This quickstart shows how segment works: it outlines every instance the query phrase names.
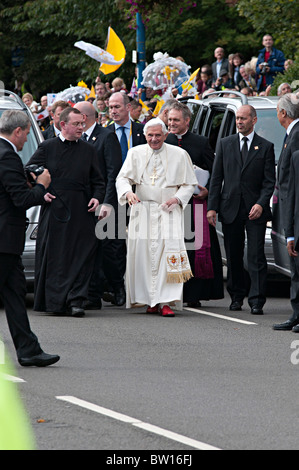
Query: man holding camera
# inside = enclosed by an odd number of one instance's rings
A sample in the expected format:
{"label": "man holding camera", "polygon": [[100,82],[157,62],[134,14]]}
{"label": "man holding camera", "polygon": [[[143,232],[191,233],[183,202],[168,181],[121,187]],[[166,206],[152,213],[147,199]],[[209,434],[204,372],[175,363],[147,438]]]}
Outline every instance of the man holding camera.
{"label": "man holding camera", "polygon": [[28,117],[23,111],[8,110],[3,112],[0,122],[0,293],[4,306],[10,331],[16,351],[19,363],[23,366],[37,366],[41,367],[53,364],[59,360],[59,356],[44,353],[40,346],[36,335],[31,331],[25,303],[26,289],[26,283],[21,258],[24,247],[26,224],[26,209],[43,203],[45,193],[52,179],[47,169],[36,178],[36,184],[32,189],[28,186],[24,172],[22,162],[17,152],[22,150],[30,130],[30,121]]}
{"label": "man holding camera", "polygon": [[263,44],[264,48],[261,50],[259,52],[258,58],[256,66],[256,72],[259,76],[257,83],[257,88],[259,92],[265,91],[268,86],[272,84],[277,73],[284,73],[284,66],[285,58],[283,52],[273,47],[273,39],[270,34],[266,34],[263,38]]}

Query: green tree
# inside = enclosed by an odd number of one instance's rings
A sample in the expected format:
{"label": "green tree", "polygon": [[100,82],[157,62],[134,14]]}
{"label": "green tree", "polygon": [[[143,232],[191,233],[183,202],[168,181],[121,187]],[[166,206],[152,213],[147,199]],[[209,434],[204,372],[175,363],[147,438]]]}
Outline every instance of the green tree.
{"label": "green tree", "polygon": [[240,14],[244,17],[251,23],[255,30],[260,36],[260,43],[263,35],[267,33],[272,34],[277,47],[282,50],[287,58],[295,58],[299,51],[299,2],[296,0],[262,0],[240,0],[237,7]]}
{"label": "green tree", "polygon": [[[136,48],[136,31],[130,27],[130,20],[128,16],[128,3],[124,0],[33,0],[24,2],[20,1],[0,0],[0,26],[1,52],[0,56],[1,74],[5,70],[4,80],[12,84],[16,74],[25,76],[32,89],[37,93],[43,93],[47,91],[60,91],[70,85],[76,85],[78,81],[83,80],[90,86],[98,72],[99,63],[74,46],[75,41],[82,40],[105,48],[108,26],[112,27],[124,43],[127,53],[125,62],[115,73],[101,79],[110,81],[119,74],[129,87],[134,73],[134,65],[131,61],[131,51]],[[242,52],[247,60],[256,54],[260,39],[254,32],[254,28],[241,18],[236,7],[227,5],[226,0],[201,0],[194,5],[186,0],[182,1],[182,11],[178,6],[178,0],[153,2],[154,7],[147,22],[146,37],[146,56],[148,63],[152,62],[154,52],[161,51],[173,56],[181,55],[192,70],[204,64],[214,61],[213,52],[216,46],[223,46],[227,54],[233,52]],[[12,71],[10,61],[11,47],[22,46],[24,50],[24,63]]]}

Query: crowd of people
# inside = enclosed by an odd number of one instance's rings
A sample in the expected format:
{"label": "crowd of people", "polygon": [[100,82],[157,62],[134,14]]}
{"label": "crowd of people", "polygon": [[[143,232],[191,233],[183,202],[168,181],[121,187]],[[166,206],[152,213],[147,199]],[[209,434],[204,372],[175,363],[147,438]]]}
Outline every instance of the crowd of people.
{"label": "crowd of people", "polygon": [[[174,89],[171,96],[158,106],[161,96],[159,91],[147,87],[145,101],[141,100],[135,77],[130,91],[120,77],[114,79],[111,84],[103,83],[98,76],[95,83],[95,97],[75,103],[58,100],[48,108],[46,96],[42,96],[39,106],[28,92],[22,98],[34,114],[46,109],[49,115],[40,121],[44,139],[27,164],[46,168],[33,184],[27,181],[16,152],[24,145],[31,124],[16,111],[5,111],[0,120],[0,159],[3,164],[0,172],[1,198],[0,213],[21,219],[19,239],[7,236],[6,224],[0,226],[0,256],[9,261],[10,270],[0,273],[0,287],[20,365],[49,365],[60,360],[58,356],[44,354],[30,328],[24,302],[25,290],[20,258],[24,236],[25,210],[34,205],[41,205],[36,252],[34,310],[59,315],[84,316],[86,310],[102,309],[102,300],[118,306],[130,307],[145,305],[147,313],[159,313],[164,317],[172,317],[184,303],[191,307],[200,307],[201,301],[225,298],[221,254],[215,227],[217,214],[222,224],[228,264],[227,289],[231,299],[229,310],[241,310],[246,295],[252,315],[261,315],[266,301],[267,264],[264,251],[266,223],[272,218],[270,202],[276,184],[281,193],[289,191],[289,175],[297,172],[296,157],[299,151],[299,102],[287,83],[279,89],[278,119],[287,132],[276,180],[273,144],[255,133],[256,111],[251,105],[243,105],[237,110],[236,121],[238,133],[221,140],[214,153],[207,138],[190,132],[191,111],[179,98],[181,90]],[[283,53],[274,48],[272,36],[266,34],[263,39],[264,48],[255,61],[245,63],[242,54],[237,53],[226,59],[221,47],[215,49],[215,62],[202,67],[195,81],[196,95],[201,96],[211,90],[250,90],[254,93],[267,94],[275,76],[287,66]],[[295,180],[291,177],[292,205],[284,201],[283,214],[292,270],[291,303],[295,314],[288,321],[274,326],[275,329],[299,331],[299,295],[297,251],[299,229],[294,221],[298,198]],[[245,230],[248,243],[248,270],[251,282],[249,292],[246,285],[243,263]],[[17,175],[13,188],[10,180],[15,171]],[[20,310],[14,322],[15,309]]]}

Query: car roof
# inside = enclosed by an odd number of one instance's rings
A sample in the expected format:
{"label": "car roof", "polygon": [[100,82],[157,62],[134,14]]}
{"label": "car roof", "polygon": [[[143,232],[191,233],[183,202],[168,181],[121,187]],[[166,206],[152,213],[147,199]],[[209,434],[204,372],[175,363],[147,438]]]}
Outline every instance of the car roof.
{"label": "car roof", "polygon": [[0,109],[26,110],[26,106],[23,102],[20,97],[13,93],[9,92],[5,90],[0,90]]}
{"label": "car roof", "polygon": [[[200,100],[196,100],[195,98],[189,98],[187,103],[196,104],[203,104],[208,105],[212,103],[215,104],[223,104],[230,105],[237,108],[245,104],[249,104],[258,109],[276,109],[279,98],[278,96],[260,96],[248,97],[243,94],[239,92],[233,91],[222,91],[209,94],[204,98]],[[236,95],[235,97],[231,97],[232,93]]]}

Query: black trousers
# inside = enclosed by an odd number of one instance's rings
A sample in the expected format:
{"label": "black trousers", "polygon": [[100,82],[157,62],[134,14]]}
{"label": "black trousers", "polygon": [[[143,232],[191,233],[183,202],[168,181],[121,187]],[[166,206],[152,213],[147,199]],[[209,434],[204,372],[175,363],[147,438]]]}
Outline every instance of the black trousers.
{"label": "black trousers", "polygon": [[295,319],[299,319],[299,257],[290,257],[291,278],[290,297],[291,305],[293,310],[293,314],[292,318]]}
{"label": "black trousers", "polygon": [[232,301],[238,301],[242,302],[247,293],[246,272],[245,274],[243,259],[244,255],[245,231],[247,236],[247,257],[248,271],[250,279],[250,287],[248,297],[248,302],[251,307],[254,305],[262,308],[266,301],[267,263],[264,250],[266,226],[266,222],[256,220],[251,222],[248,217],[248,213],[242,200],[237,217],[231,224],[222,224],[224,237],[224,242],[227,258],[227,290],[231,297]]}
{"label": "black trousers", "polygon": [[19,255],[0,253],[0,294],[5,310],[9,328],[17,354],[17,358],[28,357],[41,353],[42,351],[36,336],[31,330],[27,313],[25,300],[26,296],[26,282],[21,258]]}

